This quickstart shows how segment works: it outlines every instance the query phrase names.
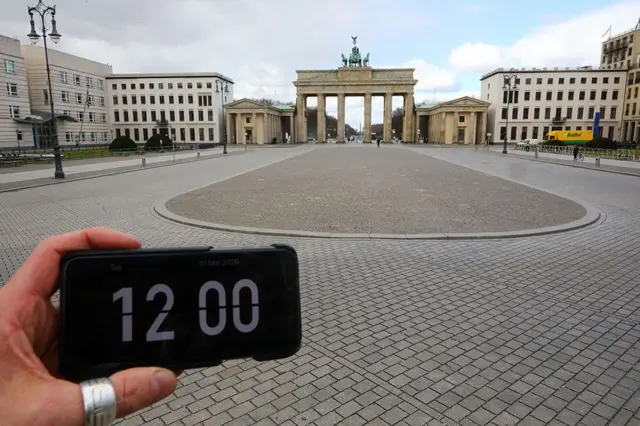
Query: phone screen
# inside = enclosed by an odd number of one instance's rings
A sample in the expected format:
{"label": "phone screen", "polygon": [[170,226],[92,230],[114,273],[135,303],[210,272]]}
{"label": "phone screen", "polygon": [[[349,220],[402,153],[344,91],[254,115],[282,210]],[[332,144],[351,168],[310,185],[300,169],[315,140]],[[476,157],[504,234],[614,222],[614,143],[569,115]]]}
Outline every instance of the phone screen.
{"label": "phone screen", "polygon": [[232,250],[191,253],[168,253],[89,256],[76,255],[63,266],[62,311],[61,371],[70,375],[95,375],[139,365],[152,365],[179,368],[214,365],[226,359],[249,357],[271,359],[289,356],[299,350],[301,337],[297,258],[293,251],[271,248],[266,249]]}

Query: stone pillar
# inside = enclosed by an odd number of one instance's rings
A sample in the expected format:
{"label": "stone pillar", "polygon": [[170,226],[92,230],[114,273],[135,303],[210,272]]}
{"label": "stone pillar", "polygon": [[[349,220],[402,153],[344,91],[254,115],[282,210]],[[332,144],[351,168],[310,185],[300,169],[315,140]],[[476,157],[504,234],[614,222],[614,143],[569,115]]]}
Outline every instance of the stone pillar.
{"label": "stone pillar", "polygon": [[487,138],[486,133],[487,135],[487,114],[488,113],[485,112],[481,113],[480,124],[480,129],[479,134],[480,132],[480,138],[479,143],[484,144]]}
{"label": "stone pillar", "polygon": [[236,143],[241,144],[245,143],[244,142],[243,129],[242,118],[242,114],[238,113],[236,114],[235,115],[235,121],[236,125],[235,129],[236,139]]}
{"label": "stone pillar", "polygon": [[295,127],[295,123],[294,125],[295,119],[296,118],[292,115],[290,116],[289,127],[289,133],[291,140],[291,142],[296,142]]}
{"label": "stone pillar", "polygon": [[392,119],[392,93],[386,93],[384,97],[384,110],[383,133],[383,141],[390,141],[392,137],[392,131],[391,127]]}
{"label": "stone pillar", "polygon": [[371,143],[371,122],[372,118],[371,113],[372,104],[371,106],[372,98],[371,93],[366,93],[364,97],[364,118],[363,143]]}
{"label": "stone pillar", "polygon": [[445,129],[445,135],[443,143],[448,144],[452,144],[453,142],[454,120],[454,116],[455,114],[451,112],[447,112],[445,115],[444,125]]}
{"label": "stone pillar", "polygon": [[304,95],[298,95],[296,102],[296,123],[295,127],[298,133],[296,134],[292,134],[292,140],[299,142],[306,142],[307,135],[306,134],[306,119],[305,115],[306,109],[306,99]]}
{"label": "stone pillar", "polygon": [[340,142],[345,142],[345,94],[338,94],[338,108],[337,127],[338,125],[337,134],[337,142],[342,143]]}
{"label": "stone pillar", "polygon": [[408,93],[404,95],[404,109],[403,132],[403,139],[405,143],[411,143],[415,142],[414,131],[414,116],[413,97],[413,93]]}
{"label": "stone pillar", "polygon": [[234,135],[232,125],[232,115],[231,113],[227,113],[225,118],[226,122],[226,131],[222,131],[222,143],[226,140],[227,144],[231,144],[232,142],[232,135]]}
{"label": "stone pillar", "polygon": [[252,138],[251,143],[255,143],[254,144],[259,142],[260,132],[259,126],[257,120],[257,115],[256,113],[252,113],[252,120],[251,118],[252,124]]}
{"label": "stone pillar", "polygon": [[326,132],[325,109],[325,98],[324,94],[318,94],[317,97],[317,143],[326,143]]}

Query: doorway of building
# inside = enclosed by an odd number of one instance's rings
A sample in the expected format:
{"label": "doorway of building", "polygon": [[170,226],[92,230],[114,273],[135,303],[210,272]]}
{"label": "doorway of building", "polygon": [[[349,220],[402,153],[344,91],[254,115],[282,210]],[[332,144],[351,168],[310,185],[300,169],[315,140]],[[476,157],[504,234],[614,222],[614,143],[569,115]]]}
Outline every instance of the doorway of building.
{"label": "doorway of building", "polygon": [[465,141],[465,129],[463,128],[459,128],[458,131],[458,137],[457,139],[458,143],[464,143]]}
{"label": "doorway of building", "polygon": [[253,129],[246,129],[246,143],[249,144],[253,143],[252,130]]}

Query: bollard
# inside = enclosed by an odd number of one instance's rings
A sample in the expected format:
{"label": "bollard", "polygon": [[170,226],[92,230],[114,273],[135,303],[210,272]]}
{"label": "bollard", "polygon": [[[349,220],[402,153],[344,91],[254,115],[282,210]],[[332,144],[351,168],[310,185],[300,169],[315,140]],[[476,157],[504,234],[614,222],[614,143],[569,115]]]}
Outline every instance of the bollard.
{"label": "bollard", "polygon": [[146,158],[143,157],[141,160],[142,166],[146,166]]}
{"label": "bollard", "polygon": [[197,152],[197,157],[199,160],[200,156],[200,152]]}
{"label": "bollard", "polygon": [[596,167],[600,167],[600,159],[601,158],[597,157],[595,159],[595,165]]}

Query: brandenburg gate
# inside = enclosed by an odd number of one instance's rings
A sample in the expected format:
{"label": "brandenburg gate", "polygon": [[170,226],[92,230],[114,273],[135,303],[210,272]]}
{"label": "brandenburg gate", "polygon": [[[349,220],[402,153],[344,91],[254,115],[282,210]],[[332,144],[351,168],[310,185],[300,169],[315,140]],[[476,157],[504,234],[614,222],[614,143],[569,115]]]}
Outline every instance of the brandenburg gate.
{"label": "brandenburg gate", "polygon": [[362,57],[356,43],[358,37],[352,37],[353,41],[352,53],[348,57],[342,56],[342,66],[334,70],[305,70],[297,71],[297,79],[294,83],[297,92],[295,126],[297,141],[305,141],[307,137],[307,123],[306,110],[308,97],[317,97],[317,138],[319,143],[326,143],[326,98],[334,96],[338,99],[337,124],[337,142],[345,142],[345,97],[350,96],[364,96],[364,143],[371,143],[371,119],[372,96],[384,96],[383,141],[392,140],[392,96],[404,96],[403,142],[416,142],[416,126],[414,122],[414,88],[418,81],[414,79],[414,69],[376,69],[369,66],[369,54]]}

